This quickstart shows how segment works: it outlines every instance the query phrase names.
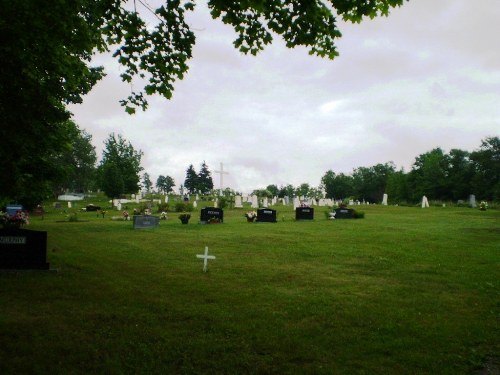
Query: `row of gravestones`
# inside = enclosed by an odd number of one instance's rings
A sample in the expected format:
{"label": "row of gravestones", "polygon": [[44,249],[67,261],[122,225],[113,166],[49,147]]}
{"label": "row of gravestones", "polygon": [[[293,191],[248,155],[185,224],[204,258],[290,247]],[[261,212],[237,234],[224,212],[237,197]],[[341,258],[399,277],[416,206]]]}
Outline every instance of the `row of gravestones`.
{"label": "row of gravestones", "polygon": [[[224,221],[224,213],[223,209],[215,207],[205,207],[200,212],[200,223],[206,223],[214,221],[221,223]],[[133,224],[135,229],[149,228],[158,226],[160,221],[158,217],[154,216],[147,216],[135,215],[133,219]],[[256,222],[260,222],[264,223],[267,222],[277,222],[277,211],[270,208],[261,208],[256,211],[257,213]],[[314,208],[310,207],[297,207],[295,211],[295,220],[314,220]],[[335,218],[345,219],[354,218],[354,210],[346,208],[339,208],[335,210]]]}
{"label": "row of gravestones", "polygon": [[[47,232],[22,229],[16,229],[2,228],[0,231],[0,269],[28,269],[49,270],[49,264],[46,260],[47,258]],[[221,223],[224,221],[224,213],[222,209],[214,207],[207,207],[201,210],[200,217],[200,223],[206,223],[214,219]],[[159,226],[159,217],[136,215],[133,220],[134,228],[149,228]],[[266,223],[273,223],[277,222],[277,214],[276,210],[268,208],[257,209],[257,222]],[[298,207],[296,210],[296,220],[314,220],[314,208],[310,207]],[[353,210],[344,208],[342,209],[337,209],[336,218],[351,218]]]}

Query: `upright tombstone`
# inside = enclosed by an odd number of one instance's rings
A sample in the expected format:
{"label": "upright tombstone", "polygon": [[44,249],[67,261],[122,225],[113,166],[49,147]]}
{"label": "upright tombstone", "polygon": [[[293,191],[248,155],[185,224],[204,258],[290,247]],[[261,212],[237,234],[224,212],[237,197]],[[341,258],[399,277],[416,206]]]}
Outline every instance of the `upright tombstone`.
{"label": "upright tombstone", "polygon": [[47,232],[22,229],[17,229],[5,228],[0,230],[0,269],[26,269],[49,270],[49,263],[47,263]]}
{"label": "upright tombstone", "polygon": [[251,198],[251,207],[253,208],[257,208],[259,207],[258,202],[258,197],[256,195],[252,195]]}
{"label": "upright tombstone", "polygon": [[293,200],[293,204],[294,210],[298,207],[300,206],[300,201],[299,197],[295,197]]}
{"label": "upright tombstone", "polygon": [[298,220],[314,220],[314,208],[312,207],[297,207],[295,210],[295,219]]}
{"label": "upright tombstone", "polygon": [[476,199],[474,194],[471,194],[469,198],[469,206],[472,208],[476,208],[477,204],[476,206]]}
{"label": "upright tombstone", "polygon": [[422,201],[421,206],[423,208],[428,208],[429,206],[428,200],[426,196],[425,195],[422,197]]}
{"label": "upright tombstone", "polygon": [[159,226],[159,224],[160,218],[156,216],[146,215],[134,215],[133,218],[133,227],[134,229],[138,229],[153,228]]}
{"label": "upright tombstone", "polygon": [[213,219],[217,219],[219,222],[223,223],[223,211],[221,208],[213,207],[206,207],[200,210],[200,223],[201,223],[205,224],[209,222]]}
{"label": "upright tombstone", "polygon": [[193,201],[193,208],[197,208],[197,201],[195,201],[197,200]]}
{"label": "upright tombstone", "polygon": [[383,194],[383,196],[382,205],[386,205],[387,207],[388,201],[388,196],[387,194]]}
{"label": "upright tombstone", "polygon": [[118,202],[116,206],[117,210],[120,211],[121,211],[122,207],[122,206],[121,202]]}
{"label": "upright tombstone", "polygon": [[10,204],[6,206],[6,212],[8,215],[9,216],[14,216],[24,209],[22,205],[18,204]]}
{"label": "upright tombstone", "polygon": [[349,208],[344,207],[340,207],[334,210],[336,219],[353,219],[354,217],[354,210]]}
{"label": "upright tombstone", "polygon": [[275,210],[268,208],[257,209],[257,217],[256,221],[259,222],[267,222],[276,223],[277,221],[276,216],[277,218],[276,210]]}
{"label": "upright tombstone", "polygon": [[263,199],[263,207],[268,207],[269,205],[268,199],[269,198],[265,197]]}
{"label": "upright tombstone", "polygon": [[235,208],[241,208],[243,207],[242,202],[242,197],[240,195],[236,195],[235,198]]}

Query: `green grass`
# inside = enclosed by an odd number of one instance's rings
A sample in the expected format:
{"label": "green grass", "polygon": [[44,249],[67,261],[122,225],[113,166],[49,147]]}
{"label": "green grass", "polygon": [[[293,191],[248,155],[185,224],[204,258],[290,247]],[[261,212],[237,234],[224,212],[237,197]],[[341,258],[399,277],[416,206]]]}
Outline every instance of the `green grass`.
{"label": "green grass", "polygon": [[[314,222],[294,222],[292,210],[278,206],[278,224],[247,223],[243,215],[246,210],[225,210],[225,223],[221,225],[198,225],[196,212],[188,225],[182,225],[174,213],[156,229],[133,230],[131,222],[112,221],[92,213],[81,213],[77,217],[85,222],[56,222],[64,216],[55,210],[42,218],[34,217],[29,229],[48,230],[48,261],[58,272],[0,272],[0,373],[71,374],[105,373],[112,374],[469,374],[482,367],[488,358],[500,352],[499,338],[500,299],[499,286],[500,212],[493,210],[483,212],[466,208],[420,208],[365,206],[365,219],[328,221],[317,207]],[[208,273],[202,273],[202,261],[195,256],[204,252],[205,245],[217,259],[209,262]]]}

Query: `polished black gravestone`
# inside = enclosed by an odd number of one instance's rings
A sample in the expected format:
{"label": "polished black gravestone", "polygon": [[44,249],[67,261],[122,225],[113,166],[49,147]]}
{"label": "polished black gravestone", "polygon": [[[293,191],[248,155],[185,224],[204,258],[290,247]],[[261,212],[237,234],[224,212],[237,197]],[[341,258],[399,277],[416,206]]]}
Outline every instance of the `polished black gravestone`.
{"label": "polished black gravestone", "polygon": [[160,218],[156,216],[144,215],[134,215],[133,218],[133,228],[136,229],[153,228],[159,226],[159,224]]}
{"label": "polished black gravestone", "polygon": [[0,269],[45,270],[49,270],[49,264],[47,261],[47,232],[22,229],[5,228],[0,230]]}
{"label": "polished black gravestone", "polygon": [[200,223],[207,223],[213,219],[217,220],[221,223],[223,223],[223,209],[214,207],[206,207],[200,210]]}
{"label": "polished black gravestone", "polygon": [[276,216],[276,210],[275,210],[268,208],[257,209],[257,217],[256,221],[259,222],[277,222]]}
{"label": "polished black gravestone", "polygon": [[314,220],[314,208],[310,207],[297,207],[295,211],[295,219],[298,220]]}
{"label": "polished black gravestone", "polygon": [[354,217],[354,211],[353,209],[345,208],[341,208],[343,207],[335,209],[335,219],[353,219]]}

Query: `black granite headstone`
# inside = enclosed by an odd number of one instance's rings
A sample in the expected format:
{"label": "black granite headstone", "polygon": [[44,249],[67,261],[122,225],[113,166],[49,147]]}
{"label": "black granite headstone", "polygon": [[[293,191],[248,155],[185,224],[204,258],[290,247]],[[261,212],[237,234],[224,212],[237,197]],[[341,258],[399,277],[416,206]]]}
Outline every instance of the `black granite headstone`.
{"label": "black granite headstone", "polygon": [[46,260],[47,254],[47,232],[43,231],[37,231],[22,229],[14,229],[8,228],[6,229],[0,229],[0,269],[30,269],[49,270],[49,264]]}
{"label": "black granite headstone", "polygon": [[345,208],[338,208],[336,209],[335,210],[335,218],[338,219],[353,219],[354,217],[354,211],[353,209]]}
{"label": "black granite headstone", "polygon": [[210,221],[212,219],[216,219],[220,221],[222,224],[223,220],[223,209],[214,207],[206,207],[200,210],[200,222],[202,223],[206,223]]}
{"label": "black granite headstone", "polygon": [[297,207],[295,211],[295,216],[296,220],[313,220],[314,218],[314,208],[310,207]]}
{"label": "black granite headstone", "polygon": [[277,222],[276,215],[276,210],[275,210],[268,208],[257,209],[257,222]]}

